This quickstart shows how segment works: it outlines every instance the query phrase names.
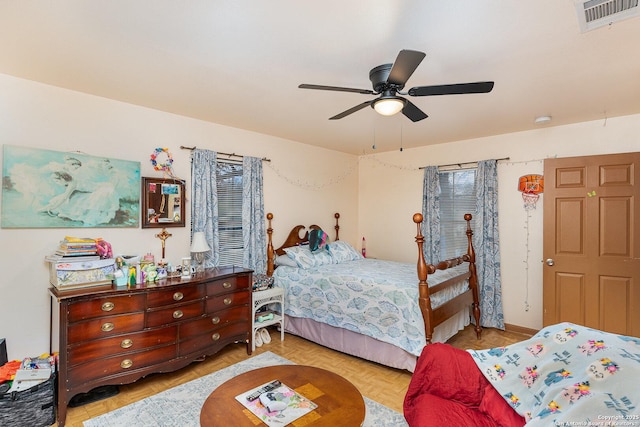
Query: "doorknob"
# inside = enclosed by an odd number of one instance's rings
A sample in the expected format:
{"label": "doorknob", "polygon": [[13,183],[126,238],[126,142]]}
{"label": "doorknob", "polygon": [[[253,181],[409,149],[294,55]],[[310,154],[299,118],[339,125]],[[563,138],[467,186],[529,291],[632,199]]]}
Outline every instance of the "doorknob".
{"label": "doorknob", "polygon": [[549,266],[553,266],[555,262],[553,259],[549,258],[545,260],[545,263]]}

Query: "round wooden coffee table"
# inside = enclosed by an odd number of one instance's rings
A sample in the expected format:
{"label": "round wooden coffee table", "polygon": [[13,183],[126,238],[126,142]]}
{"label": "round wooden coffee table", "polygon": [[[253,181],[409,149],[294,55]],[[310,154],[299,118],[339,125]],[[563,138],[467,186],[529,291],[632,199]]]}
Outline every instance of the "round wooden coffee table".
{"label": "round wooden coffee table", "polygon": [[202,427],[217,426],[254,426],[266,425],[235,399],[236,396],[273,380],[279,380],[285,385],[295,390],[318,405],[315,410],[296,420],[306,426],[361,426],[365,417],[365,405],[362,396],[355,386],[344,378],[332,372],[315,367],[296,365],[279,365],[252,370],[237,376],[222,384],[211,393],[203,405],[200,416],[200,423]]}

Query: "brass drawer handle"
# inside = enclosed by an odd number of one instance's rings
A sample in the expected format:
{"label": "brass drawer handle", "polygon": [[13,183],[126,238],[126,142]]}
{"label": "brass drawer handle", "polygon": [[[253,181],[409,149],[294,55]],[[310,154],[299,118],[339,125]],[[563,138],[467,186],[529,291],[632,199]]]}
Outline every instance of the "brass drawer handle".
{"label": "brass drawer handle", "polygon": [[123,340],[122,341],[120,345],[122,347],[120,348],[127,349],[133,346],[133,341],[130,339],[125,339]]}
{"label": "brass drawer handle", "polygon": [[184,294],[181,292],[176,292],[173,294],[173,298],[175,301],[179,301],[183,299],[184,298]]}
{"label": "brass drawer handle", "polygon": [[220,317],[216,316],[211,319],[213,325],[214,324],[219,324],[220,322]]}
{"label": "brass drawer handle", "polygon": [[225,305],[229,305],[232,304],[233,300],[232,298],[228,297],[224,299],[223,302]]}
{"label": "brass drawer handle", "polygon": [[228,282],[224,282],[223,285],[224,288],[226,289],[230,289],[232,286],[232,284]]}
{"label": "brass drawer handle", "polygon": [[221,336],[220,335],[219,333],[214,333],[212,336],[212,340],[215,341],[219,340]]}
{"label": "brass drawer handle", "polygon": [[102,324],[101,329],[104,332],[108,332],[112,331],[115,327],[115,326],[113,323],[109,322]]}
{"label": "brass drawer handle", "polygon": [[183,317],[184,314],[182,310],[177,310],[173,312],[173,317],[174,319],[178,319],[182,317]]}
{"label": "brass drawer handle", "polygon": [[103,302],[101,309],[106,312],[112,311],[115,307],[115,304],[112,302],[105,302],[104,304]]}
{"label": "brass drawer handle", "polygon": [[128,369],[132,367],[133,365],[133,361],[130,359],[124,359],[120,364],[121,368],[126,369]]}

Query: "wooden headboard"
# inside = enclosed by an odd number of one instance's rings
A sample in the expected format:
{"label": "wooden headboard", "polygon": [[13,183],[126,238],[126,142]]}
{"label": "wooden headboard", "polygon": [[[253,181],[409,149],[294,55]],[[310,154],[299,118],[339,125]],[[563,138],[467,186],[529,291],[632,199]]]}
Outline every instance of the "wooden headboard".
{"label": "wooden headboard", "polygon": [[[275,268],[275,256],[284,255],[285,253],[284,249],[290,247],[308,244],[309,230],[317,229],[321,229],[321,227],[314,225],[309,226],[307,231],[300,237],[300,232],[308,228],[303,225],[298,225],[292,228],[283,244],[275,250],[272,241],[273,230],[271,222],[274,217],[272,213],[268,213],[266,217],[268,221],[267,236],[268,234],[267,255],[267,275],[271,276]],[[335,241],[339,240],[339,222],[340,214],[336,212],[334,216],[336,222],[334,227],[335,231]]]}

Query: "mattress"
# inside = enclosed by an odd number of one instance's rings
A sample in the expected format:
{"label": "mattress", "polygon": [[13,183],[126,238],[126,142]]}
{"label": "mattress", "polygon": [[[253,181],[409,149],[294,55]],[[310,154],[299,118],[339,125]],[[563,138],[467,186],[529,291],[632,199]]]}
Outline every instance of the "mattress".
{"label": "mattress", "polygon": [[[418,279],[415,264],[369,259],[360,259],[351,261],[308,268],[279,266],[274,273],[275,286],[285,288],[285,314],[290,317],[308,319],[357,334],[364,335],[399,348],[414,356],[418,356],[426,343],[423,318],[418,301]],[[436,308],[466,290],[469,285],[465,282],[431,296],[432,308]],[[465,264],[429,275],[428,282],[432,286],[469,271]]]}

